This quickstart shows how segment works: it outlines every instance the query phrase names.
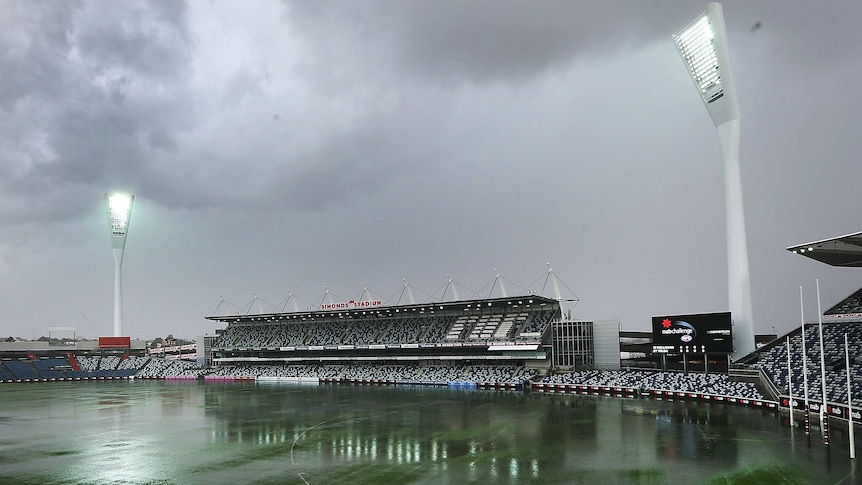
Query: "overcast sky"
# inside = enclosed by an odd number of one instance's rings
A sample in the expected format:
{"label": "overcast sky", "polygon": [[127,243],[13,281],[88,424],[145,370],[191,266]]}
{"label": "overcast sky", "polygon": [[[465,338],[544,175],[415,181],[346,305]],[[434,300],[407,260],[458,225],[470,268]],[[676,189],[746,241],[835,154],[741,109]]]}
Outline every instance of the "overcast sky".
{"label": "overcast sky", "polygon": [[[581,319],[620,319],[624,330],[647,330],[653,314],[728,311],[722,155],[716,131],[669,37],[707,8],[693,1],[341,1],[69,1],[0,0],[0,335],[30,338],[47,335],[49,326],[75,326],[79,336],[111,335],[113,328],[113,265],[103,193],[123,189],[136,195],[123,268],[125,333],[143,339],[172,334],[190,339],[217,327],[207,320],[224,296],[221,315],[246,308],[256,292],[265,311],[282,306],[290,291],[309,305],[321,301],[326,286],[338,300],[359,297],[363,282],[381,299],[397,298],[406,278],[419,301],[438,297],[450,273],[462,298],[487,293],[498,269],[510,294],[542,289],[550,262]],[[862,230],[859,154],[862,150],[862,52],[862,3],[848,0],[828,4],[799,0],[723,2],[742,117],[741,162],[756,333],[785,332],[799,326],[799,285],[806,286],[806,319],[816,321],[815,279],[820,278],[824,310],[862,286],[862,270],[832,268],[783,250],[790,245]]]}

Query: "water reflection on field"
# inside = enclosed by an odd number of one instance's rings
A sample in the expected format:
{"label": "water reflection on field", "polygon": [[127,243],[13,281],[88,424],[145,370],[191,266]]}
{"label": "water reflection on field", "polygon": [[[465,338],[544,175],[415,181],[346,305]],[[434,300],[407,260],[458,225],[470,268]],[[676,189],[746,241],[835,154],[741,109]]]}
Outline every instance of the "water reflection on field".
{"label": "water reflection on field", "polygon": [[193,382],[123,381],[1,385],[0,390],[0,483],[135,483],[221,484],[430,483],[736,483],[741,482],[830,483],[854,479],[843,434],[836,431],[831,449],[824,448],[815,434],[809,443],[799,430],[792,431],[768,411],[710,404],[436,389],[244,384],[204,384]]}

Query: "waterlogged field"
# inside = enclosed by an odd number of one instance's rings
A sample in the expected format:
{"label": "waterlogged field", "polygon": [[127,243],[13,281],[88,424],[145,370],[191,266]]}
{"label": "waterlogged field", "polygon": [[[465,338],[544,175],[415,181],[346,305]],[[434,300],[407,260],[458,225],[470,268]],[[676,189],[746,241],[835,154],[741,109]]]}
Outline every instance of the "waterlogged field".
{"label": "waterlogged field", "polygon": [[810,441],[767,411],[709,404],[439,389],[255,384],[204,384],[195,382],[113,381],[0,385],[0,484],[292,484],[589,483],[663,484],[668,483],[856,483],[842,432],[836,431],[830,449],[823,446],[815,432]]}

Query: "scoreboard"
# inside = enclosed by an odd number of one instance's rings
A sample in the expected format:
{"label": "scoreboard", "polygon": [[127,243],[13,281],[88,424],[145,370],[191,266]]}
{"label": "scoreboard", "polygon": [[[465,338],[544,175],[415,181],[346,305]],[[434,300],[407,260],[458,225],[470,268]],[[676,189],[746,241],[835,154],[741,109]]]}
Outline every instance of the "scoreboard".
{"label": "scoreboard", "polygon": [[652,352],[669,354],[692,353],[733,353],[732,324],[730,312],[700,314],[659,316],[652,317],[652,333],[653,339]]}

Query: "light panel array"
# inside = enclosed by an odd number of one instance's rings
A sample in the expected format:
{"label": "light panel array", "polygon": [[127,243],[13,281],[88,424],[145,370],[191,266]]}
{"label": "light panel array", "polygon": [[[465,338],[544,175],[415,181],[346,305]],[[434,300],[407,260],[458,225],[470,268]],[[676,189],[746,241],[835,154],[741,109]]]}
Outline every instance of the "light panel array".
{"label": "light panel array", "polygon": [[713,28],[710,23],[708,14],[704,13],[685,29],[677,35],[672,36],[705,102],[710,103],[723,96],[723,90],[715,44]]}
{"label": "light panel array", "polygon": [[126,232],[131,208],[131,198],[125,194],[114,194],[109,197],[108,203],[110,214],[110,221],[113,236],[124,236]]}

